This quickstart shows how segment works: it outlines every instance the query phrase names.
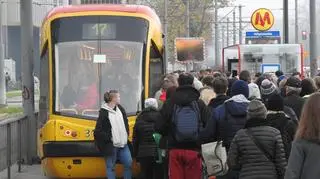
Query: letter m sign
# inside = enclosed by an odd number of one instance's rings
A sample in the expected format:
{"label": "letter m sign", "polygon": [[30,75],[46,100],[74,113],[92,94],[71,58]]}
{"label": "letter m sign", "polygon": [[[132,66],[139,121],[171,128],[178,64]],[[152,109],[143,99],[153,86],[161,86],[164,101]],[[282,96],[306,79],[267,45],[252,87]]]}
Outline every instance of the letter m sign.
{"label": "letter m sign", "polygon": [[264,27],[266,22],[267,22],[268,25],[271,25],[271,21],[269,12],[265,12],[263,16],[262,16],[260,12],[256,13],[256,16],[255,25],[260,25]]}
{"label": "letter m sign", "polygon": [[260,31],[266,31],[270,29],[273,26],[274,22],[274,17],[271,11],[267,9],[263,8],[256,10],[252,15],[251,19],[251,23],[255,29],[256,29]]}

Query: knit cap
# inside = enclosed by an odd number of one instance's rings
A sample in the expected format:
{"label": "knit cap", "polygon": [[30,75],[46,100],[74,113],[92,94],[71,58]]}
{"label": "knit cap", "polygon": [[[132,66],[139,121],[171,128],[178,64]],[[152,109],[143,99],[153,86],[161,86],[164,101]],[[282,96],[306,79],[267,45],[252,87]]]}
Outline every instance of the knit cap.
{"label": "knit cap", "polygon": [[158,103],[156,99],[154,98],[148,98],[147,100],[146,98],[144,105],[145,103],[145,108],[147,108],[152,107],[157,109],[158,107]]}
{"label": "knit cap", "polygon": [[262,102],[257,100],[254,100],[250,102],[248,106],[248,110],[247,115],[248,119],[257,118],[259,118],[266,119],[267,115],[267,110],[265,106]]}
{"label": "knit cap", "polygon": [[234,82],[231,88],[231,95],[232,97],[238,95],[242,94],[243,95],[247,98],[249,97],[249,90],[248,83],[242,80],[238,80]]}
{"label": "knit cap", "polygon": [[261,86],[261,95],[266,96],[270,95],[276,92],[277,88],[270,80],[266,79],[262,81]]}

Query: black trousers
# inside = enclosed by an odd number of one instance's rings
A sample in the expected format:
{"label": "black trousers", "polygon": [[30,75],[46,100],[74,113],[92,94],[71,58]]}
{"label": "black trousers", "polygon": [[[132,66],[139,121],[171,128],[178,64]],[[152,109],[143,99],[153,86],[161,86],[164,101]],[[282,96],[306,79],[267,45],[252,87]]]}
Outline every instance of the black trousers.
{"label": "black trousers", "polygon": [[164,179],[164,171],[163,164],[157,164],[154,157],[142,157],[144,158],[139,158],[139,160],[141,171],[141,175],[140,179]]}

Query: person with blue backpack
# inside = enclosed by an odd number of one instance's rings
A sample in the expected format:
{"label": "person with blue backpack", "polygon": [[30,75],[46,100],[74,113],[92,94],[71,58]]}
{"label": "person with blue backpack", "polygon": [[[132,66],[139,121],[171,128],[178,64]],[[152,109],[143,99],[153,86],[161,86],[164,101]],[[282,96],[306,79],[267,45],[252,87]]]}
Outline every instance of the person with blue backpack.
{"label": "person with blue backpack", "polygon": [[193,86],[194,77],[189,74],[181,74],[178,80],[179,86],[173,94],[170,100],[165,102],[161,110],[162,119],[157,121],[155,126],[155,130],[165,137],[166,135],[168,139],[169,161],[169,179],[181,179],[185,178],[192,179],[198,179],[202,177],[202,159],[200,154],[202,141],[200,134],[205,126],[207,121],[211,116],[210,112],[203,101],[199,99],[200,97],[200,93]]}

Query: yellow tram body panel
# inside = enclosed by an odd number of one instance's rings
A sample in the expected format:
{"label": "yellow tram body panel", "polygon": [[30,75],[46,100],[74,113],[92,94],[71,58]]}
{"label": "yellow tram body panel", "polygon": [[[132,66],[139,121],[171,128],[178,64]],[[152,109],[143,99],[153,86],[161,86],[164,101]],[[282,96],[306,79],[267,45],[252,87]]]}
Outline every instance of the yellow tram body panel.
{"label": "yellow tram body panel", "polygon": [[[56,143],[66,143],[76,144],[81,143],[85,145],[89,143],[91,148],[94,139],[93,132],[96,123],[95,120],[87,120],[82,118],[78,118],[74,116],[62,116],[54,112],[54,79],[53,48],[51,30],[51,24],[54,20],[67,17],[69,18],[83,16],[104,16],[135,17],[144,19],[150,24],[147,33],[147,38],[145,54],[142,60],[144,64],[142,80],[144,84],[144,98],[149,97],[149,80],[150,82],[149,71],[150,47],[152,43],[162,55],[163,51],[162,33],[160,21],[157,15],[149,8],[144,6],[126,5],[87,5],[83,6],[71,6],[56,8],[50,12],[42,24],[41,35],[41,53],[43,57],[44,51],[48,51],[48,90],[46,91],[49,95],[42,99],[47,101],[48,108],[44,109],[40,108],[39,120],[43,122],[38,132],[38,154],[40,157],[43,170],[45,175],[49,177],[66,178],[98,178],[106,176],[105,160],[100,156],[57,156],[52,155],[47,157],[46,150],[51,147],[45,144]],[[130,131],[129,140],[132,141],[132,137],[133,127],[135,123],[136,115],[128,117]],[[133,161],[133,177],[139,173],[139,167],[137,163]],[[123,169],[121,165],[117,165],[116,170],[117,176],[122,176]]]}
{"label": "yellow tram body panel", "polygon": [[[106,168],[104,159],[100,157],[78,157],[64,157],[44,158],[42,161],[42,168],[46,176],[59,176],[59,178],[80,178],[94,176],[94,178],[102,178],[106,176]],[[50,119],[40,131],[39,138],[41,142],[38,149],[40,158],[43,156],[42,144],[48,141],[75,141],[94,140],[93,135],[93,131],[95,127],[95,122],[91,121],[83,120],[80,125],[79,119],[73,119],[61,116],[52,115]],[[140,171],[139,165],[134,160],[132,168],[133,176],[137,176]],[[129,117],[129,123],[130,131],[132,131],[135,122],[135,117]],[[116,165],[116,175],[121,176],[123,169],[122,165]],[[75,164],[74,161],[80,161],[81,159],[81,164]],[[130,133],[129,140],[132,141],[132,132]],[[72,133],[76,133],[75,137],[72,136]],[[68,131],[72,132],[69,134],[65,133]]]}

